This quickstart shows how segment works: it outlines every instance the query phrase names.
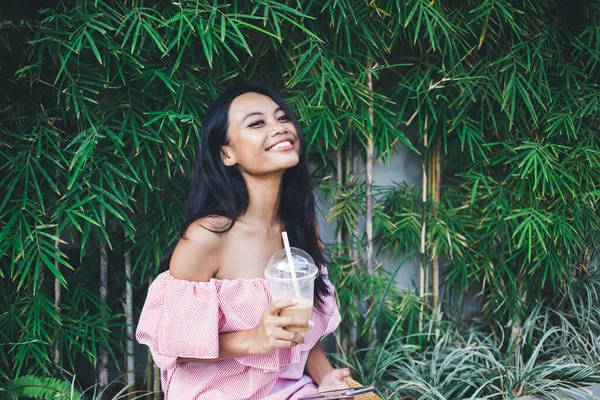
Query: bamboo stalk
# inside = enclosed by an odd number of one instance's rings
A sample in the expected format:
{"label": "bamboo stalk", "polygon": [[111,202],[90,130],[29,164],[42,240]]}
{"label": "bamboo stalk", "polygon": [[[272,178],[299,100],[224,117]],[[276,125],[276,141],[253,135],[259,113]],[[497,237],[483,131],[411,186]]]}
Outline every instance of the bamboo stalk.
{"label": "bamboo stalk", "polygon": [[[368,274],[373,275],[374,271],[373,249],[374,245],[373,240],[373,192],[372,194],[373,178],[374,148],[374,125],[373,102],[372,92],[373,88],[372,73],[372,60],[367,58],[366,67],[367,72],[366,77],[366,83],[370,93],[370,103],[368,109],[368,113],[370,125],[369,135],[367,139],[366,162],[366,177],[365,181],[366,211],[365,224],[367,244],[366,253],[366,268]],[[372,328],[369,342],[370,348],[374,348],[376,343],[377,333],[375,321],[374,321]],[[369,298],[367,305],[367,313],[372,303],[372,298]],[[375,291],[371,283],[369,291],[372,295]]]}
{"label": "bamboo stalk", "polygon": [[149,348],[147,348],[147,355],[146,357],[147,361],[145,375],[145,381],[146,389],[148,393],[152,393],[153,391],[153,365],[152,356]]}
{"label": "bamboo stalk", "polygon": [[[160,400],[162,391],[161,390],[161,373],[159,368],[154,362],[150,351],[148,348],[147,357],[148,379],[146,383],[150,393],[153,393],[151,397],[155,400]],[[152,278],[148,276],[148,288],[152,282]],[[151,263],[149,269],[153,272],[153,263]]]}
{"label": "bamboo stalk", "polygon": [[[100,252],[100,299],[104,304],[106,303],[108,288],[108,261],[103,247],[101,245]],[[108,383],[108,350],[102,346],[99,350],[98,382],[99,388],[101,390],[107,387]]]}
{"label": "bamboo stalk", "polygon": [[43,282],[45,278],[45,267],[43,263],[39,263],[38,269],[37,274],[38,272],[38,282],[34,289],[34,294],[36,291],[40,291],[42,288]]}
{"label": "bamboo stalk", "polygon": [[[60,314],[60,310],[62,290],[60,280],[55,276],[54,283],[54,304],[57,314]],[[57,332],[53,352],[53,362],[56,367],[60,366],[61,355],[60,350],[60,334],[61,333]],[[57,224],[56,234],[55,247],[59,253],[60,251],[60,232]],[[54,266],[56,271],[60,271],[60,267],[57,258],[54,261]],[[60,174],[59,167],[55,171],[55,176],[58,181]],[[58,149],[61,149],[61,141],[57,139],[57,145]],[[54,128],[52,124],[50,125]]]}
{"label": "bamboo stalk", "polygon": [[[345,168],[344,173],[344,182],[348,187],[352,182],[352,164],[353,142],[353,137],[350,133],[348,141],[344,147],[344,164],[343,162]],[[349,243],[348,250],[348,255],[350,259],[354,259],[355,256],[353,247],[352,245],[354,237],[354,232],[351,226],[345,226],[345,243]]]}
{"label": "bamboo stalk", "polygon": [[360,174],[359,164],[360,158],[360,146],[353,146],[351,153],[352,153],[352,174],[354,179],[356,180]]}
{"label": "bamboo stalk", "polygon": [[[336,158],[337,178],[338,187],[341,189],[344,181],[343,176],[343,154],[344,148],[343,146],[337,151]],[[342,245],[343,241],[344,231],[344,227],[343,223],[340,223],[337,233],[338,255],[340,256],[343,254],[344,250]],[[349,350],[350,345],[348,337],[342,337],[339,344],[338,344],[344,354]]]}
{"label": "bamboo stalk", "polygon": [[[146,369],[146,386],[148,393],[152,394],[155,390],[155,383],[154,378],[156,373],[155,368],[156,367],[153,361],[151,352],[148,347],[147,352],[146,362],[147,360]],[[151,285],[152,281],[152,277],[148,275],[148,279],[147,288]],[[151,262],[148,270],[153,271],[153,265]],[[152,398],[157,398],[157,395],[152,395]]]}
{"label": "bamboo stalk", "polygon": [[[441,199],[440,191],[441,183],[441,140],[437,136],[434,151],[432,172],[434,172],[432,182],[432,190],[433,188],[432,198],[436,204],[439,204]],[[437,307],[439,300],[439,259],[437,255],[435,255],[432,261],[433,307]],[[439,216],[439,209],[437,206],[434,211]]]}
{"label": "bamboo stalk", "polygon": [[156,400],[160,400],[161,398],[161,380],[160,371],[159,367],[155,364],[153,362],[153,379],[154,377],[153,383],[154,399]]}
{"label": "bamboo stalk", "polygon": [[[424,300],[426,291],[426,268],[427,261],[425,251],[426,220],[424,206],[427,200],[428,185],[427,187],[428,180],[427,177],[428,176],[427,159],[427,150],[424,153],[424,159],[422,162],[422,170],[423,174],[422,185],[422,201],[423,205],[421,234],[420,251],[420,264],[419,277],[420,281],[419,286],[419,297]],[[423,331],[423,325],[424,301],[423,301],[419,318],[419,331]],[[424,143],[427,147],[428,137],[427,132],[424,136]],[[427,118],[426,116],[425,127],[427,126]]]}
{"label": "bamboo stalk", "polygon": [[[347,165],[347,174],[346,181],[351,185],[357,188],[360,171],[359,166],[360,148],[357,144],[353,135],[350,135],[348,142]],[[349,252],[349,257],[358,261],[361,257],[359,249],[355,252],[352,244],[360,243],[360,221],[357,220],[354,227],[347,226],[348,236],[348,243],[350,243]],[[350,339],[351,341],[348,347],[348,352],[351,351],[350,347],[353,343],[355,347],[359,341],[360,333],[359,325],[356,320],[352,322],[352,334]],[[354,293],[354,303],[358,305],[364,305],[363,300],[358,293]]]}
{"label": "bamboo stalk", "polygon": [[[344,149],[339,149],[337,155],[337,179],[339,187],[341,188],[343,183],[343,159],[342,150]],[[339,231],[338,229],[337,238],[337,242],[339,246],[339,250],[341,253],[341,245],[343,240],[342,231],[342,227],[341,225]]]}
{"label": "bamboo stalk", "polygon": [[[61,285],[59,279],[55,276],[54,283],[54,306],[57,313],[60,314],[61,294]],[[59,366],[61,357],[60,348],[60,338],[57,333],[56,339],[54,344],[53,355],[53,362],[55,366]],[[56,234],[57,238],[54,243],[57,250],[60,250],[60,244],[58,228]],[[54,266],[57,271],[59,270],[59,265],[58,260],[54,259]]]}
{"label": "bamboo stalk", "polygon": [[128,393],[132,394],[135,390],[135,369],[134,346],[134,332],[133,309],[133,299],[132,278],[131,255],[128,249],[125,254],[125,273],[126,277],[125,288],[125,311],[127,331],[126,345],[127,351],[126,359],[127,373],[127,383],[129,386]]}
{"label": "bamboo stalk", "polygon": [[[340,150],[339,164],[340,168],[338,178],[340,184],[340,188],[348,187],[352,183],[353,173],[352,166],[353,144],[353,138],[350,134],[349,137]],[[347,252],[348,258],[353,261],[355,254],[353,247],[353,240],[355,233],[352,226],[345,225],[342,220],[340,227],[340,235],[341,243],[345,243],[342,251]],[[349,334],[343,341],[345,353],[351,353],[353,344],[358,343],[359,331],[357,321],[350,321]],[[355,304],[360,304],[360,299],[355,294]]]}
{"label": "bamboo stalk", "polygon": [[[368,273],[373,274],[374,270],[373,263],[373,206],[372,190],[373,182],[373,156],[374,150],[373,127],[374,123],[373,106],[373,100],[371,96],[370,101],[370,105],[368,109],[369,120],[371,125],[371,129],[367,141],[366,168],[366,219],[365,223],[367,240],[366,263]],[[367,72],[366,83],[371,92],[373,88],[371,69],[372,67],[372,60],[368,58],[366,66]]]}

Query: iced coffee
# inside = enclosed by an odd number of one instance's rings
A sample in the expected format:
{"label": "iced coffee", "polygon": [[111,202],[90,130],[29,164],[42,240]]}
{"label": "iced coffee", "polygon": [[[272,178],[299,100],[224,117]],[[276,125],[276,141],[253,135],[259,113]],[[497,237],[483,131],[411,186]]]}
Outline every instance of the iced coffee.
{"label": "iced coffee", "polygon": [[[265,273],[265,277],[269,284],[269,290],[273,301],[296,299],[299,303],[294,306],[283,309],[280,313],[280,316],[298,316],[310,321],[312,319],[314,294],[314,281],[317,275],[318,270],[309,254],[298,248],[291,247],[291,252],[293,263],[290,263],[284,249],[277,252],[270,260]],[[293,325],[284,328],[292,332],[303,333],[309,331],[310,327]]]}

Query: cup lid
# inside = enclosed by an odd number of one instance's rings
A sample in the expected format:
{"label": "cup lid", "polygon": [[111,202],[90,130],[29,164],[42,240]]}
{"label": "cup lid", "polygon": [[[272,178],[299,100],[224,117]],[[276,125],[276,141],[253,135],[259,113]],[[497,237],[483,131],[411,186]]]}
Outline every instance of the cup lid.
{"label": "cup lid", "polygon": [[[295,247],[290,247],[292,258],[297,279],[313,279],[317,276],[318,270],[312,257],[305,251]],[[285,249],[281,249],[274,254],[269,261],[265,273],[265,278],[272,280],[289,280],[293,278]]]}

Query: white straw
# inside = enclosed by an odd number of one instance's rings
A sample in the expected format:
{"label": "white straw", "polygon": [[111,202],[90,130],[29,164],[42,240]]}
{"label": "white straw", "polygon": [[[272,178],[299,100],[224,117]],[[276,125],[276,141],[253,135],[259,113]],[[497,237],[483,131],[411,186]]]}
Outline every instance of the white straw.
{"label": "white straw", "polygon": [[293,283],[297,298],[296,301],[300,301],[301,296],[300,289],[298,285],[295,267],[292,256],[291,249],[289,242],[288,236],[286,231],[282,231],[282,235],[285,249],[292,278]]}

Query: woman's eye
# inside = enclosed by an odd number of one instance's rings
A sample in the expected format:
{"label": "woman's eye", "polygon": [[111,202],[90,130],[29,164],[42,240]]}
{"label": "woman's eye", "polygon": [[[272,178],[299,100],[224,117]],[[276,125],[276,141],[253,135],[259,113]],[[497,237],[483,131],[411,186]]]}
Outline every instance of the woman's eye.
{"label": "woman's eye", "polygon": [[258,126],[264,123],[264,121],[262,120],[258,120],[256,121],[255,121],[248,125],[248,127],[253,127]]}
{"label": "woman's eye", "polygon": [[290,121],[290,118],[286,115],[281,115],[283,116],[279,117],[279,120],[282,121]]}

